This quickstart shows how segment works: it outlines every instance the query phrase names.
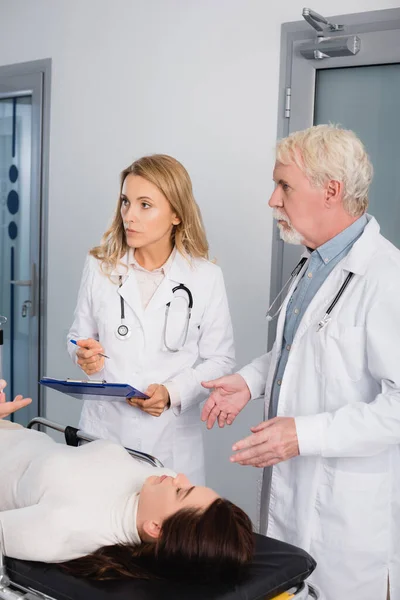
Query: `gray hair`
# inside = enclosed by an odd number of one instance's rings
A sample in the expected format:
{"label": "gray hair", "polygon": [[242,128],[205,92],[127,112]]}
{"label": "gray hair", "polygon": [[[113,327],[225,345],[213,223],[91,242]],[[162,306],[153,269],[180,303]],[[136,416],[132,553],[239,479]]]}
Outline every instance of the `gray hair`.
{"label": "gray hair", "polygon": [[362,143],[353,131],[342,129],[333,125],[317,125],[302,131],[295,132],[277,143],[276,152],[276,160],[283,164],[291,164],[295,163],[315,187],[322,187],[328,180],[335,180],[343,183],[343,205],[347,213],[355,217],[360,216],[366,212],[368,205],[368,192],[373,174],[373,167]]}

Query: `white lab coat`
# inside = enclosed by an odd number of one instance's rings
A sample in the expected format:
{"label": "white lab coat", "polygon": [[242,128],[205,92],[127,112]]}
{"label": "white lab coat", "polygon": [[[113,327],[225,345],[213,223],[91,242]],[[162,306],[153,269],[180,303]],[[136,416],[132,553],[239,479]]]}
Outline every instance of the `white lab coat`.
{"label": "white lab coat", "polygon": [[[87,258],[81,283],[75,317],[67,339],[91,338],[98,339],[109,359],[105,359],[104,369],[91,378],[112,382],[127,383],[144,392],[149,384],[171,382],[179,396],[180,405],[166,411],[159,417],[154,417],[124,402],[85,400],[79,426],[87,432],[157,456],[165,466],[184,473],[196,484],[204,484],[204,458],[199,403],[209,394],[201,385],[201,381],[213,379],[232,372],[234,365],[234,347],[231,321],[221,269],[205,259],[193,259],[176,252],[171,266],[147,307],[143,309],[139,290],[133,269],[119,266],[113,275],[113,282],[102,272],[99,261],[91,256]],[[174,348],[181,343],[187,312],[186,294],[178,291],[173,298],[172,289],[181,282],[193,293],[193,305],[186,344],[178,353],[166,350],[163,339],[166,304],[174,299],[170,308],[167,331],[167,344]],[[121,341],[114,334],[121,321],[120,294],[125,302],[125,322],[133,328],[129,339]],[[68,343],[70,355],[76,360],[76,347]],[[124,277],[123,285],[118,288],[118,273]],[[121,261],[127,263],[127,254]]]}
{"label": "white lab coat", "polygon": [[[362,235],[345,258],[336,266],[309,305],[300,323],[291,348],[280,392],[278,416],[295,416],[300,452],[300,456],[273,467],[270,496],[267,489],[262,490],[260,501],[269,504],[269,521],[260,523],[261,532],[304,548],[316,558],[318,565],[310,580],[321,588],[328,600],[386,600],[388,577],[392,600],[400,600],[400,260],[400,251],[379,234],[379,226],[375,219],[368,216],[369,221]],[[275,344],[271,352],[256,360],[241,371],[255,398],[265,392],[265,412],[267,416],[272,383],[281,348],[286,306],[295,286],[294,282],[279,317]],[[331,314],[332,321],[317,334],[317,325],[340,288],[349,270],[356,274]]]}

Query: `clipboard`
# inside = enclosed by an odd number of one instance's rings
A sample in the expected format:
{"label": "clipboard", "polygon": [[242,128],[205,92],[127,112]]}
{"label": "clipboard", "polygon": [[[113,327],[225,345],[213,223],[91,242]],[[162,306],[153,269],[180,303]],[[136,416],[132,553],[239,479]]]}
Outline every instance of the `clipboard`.
{"label": "clipboard", "polygon": [[82,380],[66,379],[66,380],[43,377],[39,382],[39,384],[61,392],[73,397],[83,400],[99,400],[103,399],[110,400],[118,400],[122,401],[127,398],[132,397],[144,399],[148,398],[148,396],[128,384],[114,383],[108,383],[105,381]]}

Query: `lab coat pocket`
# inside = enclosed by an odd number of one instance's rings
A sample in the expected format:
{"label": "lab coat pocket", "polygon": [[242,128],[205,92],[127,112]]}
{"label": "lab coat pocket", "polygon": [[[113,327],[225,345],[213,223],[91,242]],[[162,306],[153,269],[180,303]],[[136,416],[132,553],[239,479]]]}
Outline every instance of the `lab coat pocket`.
{"label": "lab coat pocket", "polygon": [[366,365],[366,333],[364,328],[345,324],[336,321],[332,321],[323,329],[315,333],[315,345],[316,369],[328,382],[332,380],[345,380],[358,381],[362,378]]}
{"label": "lab coat pocket", "polygon": [[[343,459],[328,461],[324,464],[320,483],[317,491],[316,506],[317,521],[314,531],[316,538],[323,543],[325,548],[334,547],[347,548],[350,558],[354,552],[376,551],[377,553],[386,549],[389,523],[389,488],[390,476],[386,471],[368,472],[362,472],[362,464],[365,460],[368,467],[368,459],[358,459],[352,460],[353,466],[355,460],[359,461],[359,468],[342,469],[340,464]],[[330,462],[338,464],[331,467]]]}

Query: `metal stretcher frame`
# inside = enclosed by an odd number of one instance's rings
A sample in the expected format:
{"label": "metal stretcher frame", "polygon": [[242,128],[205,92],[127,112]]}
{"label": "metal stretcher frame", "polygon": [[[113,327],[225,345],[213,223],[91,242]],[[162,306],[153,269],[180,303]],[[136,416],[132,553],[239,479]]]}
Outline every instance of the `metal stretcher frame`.
{"label": "metal stretcher frame", "polygon": [[[59,597],[51,596],[46,593],[37,590],[27,584],[23,585],[11,580],[7,571],[6,563],[3,550],[4,546],[1,534],[0,537],[0,600],[59,600]],[[30,421],[27,428],[31,429],[35,426],[44,426],[60,432],[64,434],[67,445],[79,445],[79,441],[90,442],[98,439],[84,432],[69,426],[65,427],[59,424],[43,418],[37,417]],[[287,593],[279,597],[279,600],[289,599],[296,600],[324,600],[318,591],[304,581],[294,582],[286,587]],[[163,467],[162,463],[156,458],[148,454],[127,448],[126,449],[134,458],[156,467]],[[309,560],[306,569],[305,578],[315,569],[315,561],[305,553]],[[266,600],[275,598],[266,590],[261,596],[257,594],[257,600]],[[168,598],[163,593],[163,597]],[[260,538],[264,536],[257,536]]]}
{"label": "metal stretcher frame", "polygon": [[[68,426],[65,427],[59,424],[37,416],[28,423],[27,428],[31,430],[35,425],[40,426],[44,426],[65,434],[69,432],[75,437],[77,441],[81,441],[90,442],[99,439],[87,433],[75,428]],[[125,447],[129,454],[141,461],[156,467],[163,467],[164,465],[154,456],[135,450]],[[68,443],[67,438],[66,441]]]}

